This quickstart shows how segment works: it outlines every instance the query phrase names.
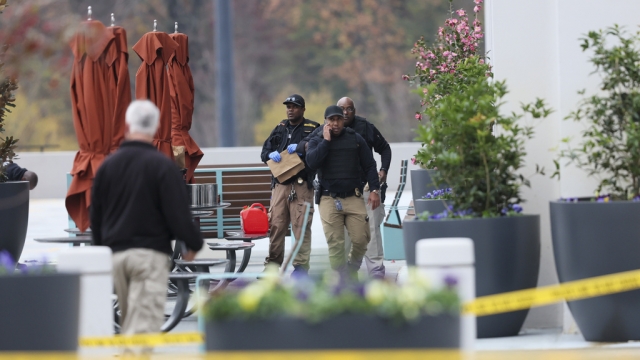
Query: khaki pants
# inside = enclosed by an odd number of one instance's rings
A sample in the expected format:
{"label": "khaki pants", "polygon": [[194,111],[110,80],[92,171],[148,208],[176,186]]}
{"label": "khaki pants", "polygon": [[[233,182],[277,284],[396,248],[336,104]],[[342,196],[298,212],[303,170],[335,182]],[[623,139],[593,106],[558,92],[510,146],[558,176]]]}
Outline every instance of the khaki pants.
{"label": "khaki pants", "polygon": [[[383,262],[384,255],[382,242],[381,225],[384,220],[385,214],[384,204],[381,203],[379,207],[372,211],[370,206],[366,206],[367,214],[369,217],[369,224],[371,236],[364,258],[368,273],[374,277],[384,277],[385,273],[385,268]],[[351,241],[345,227],[345,250],[348,252],[351,246]],[[363,196],[365,204],[367,204],[370,192],[365,190]]]}
{"label": "khaki pants", "polygon": [[167,293],[169,270],[169,255],[154,250],[141,248],[135,248],[114,253],[112,257],[113,267],[114,284],[121,313],[120,321],[122,334],[150,333],[159,332],[164,320],[164,309]]}
{"label": "khaki pants", "polygon": [[[297,267],[299,265],[309,270],[309,261],[311,249],[311,229],[313,214],[313,189],[308,189],[306,180],[302,185],[297,183],[285,185],[280,184],[276,184],[272,192],[271,203],[269,211],[270,232],[269,255],[265,260],[265,266],[269,263],[274,263],[280,266],[284,262],[285,238],[288,234],[289,223],[291,224],[294,235],[297,241],[301,236],[301,229],[303,224],[305,207],[303,203],[308,202],[311,206],[302,245],[292,264]],[[293,185],[296,193],[296,198],[290,203],[288,199]]]}
{"label": "khaki pants", "polygon": [[[351,196],[346,198],[335,198],[342,203],[342,211],[336,210],[335,199],[329,196],[322,196],[319,207],[323,227],[329,249],[329,258],[332,269],[337,270],[342,270],[345,266],[347,261],[354,268],[359,268],[368,245],[370,238],[370,231],[365,203],[362,197]],[[351,249],[347,260],[345,255],[345,226],[352,243]]]}

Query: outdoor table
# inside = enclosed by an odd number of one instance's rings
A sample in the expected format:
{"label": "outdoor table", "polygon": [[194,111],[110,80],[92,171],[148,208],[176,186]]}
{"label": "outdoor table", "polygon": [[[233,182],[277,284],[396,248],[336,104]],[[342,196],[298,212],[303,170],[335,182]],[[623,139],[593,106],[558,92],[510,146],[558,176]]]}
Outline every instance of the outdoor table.
{"label": "outdoor table", "polygon": [[83,236],[67,237],[41,238],[34,239],[34,241],[42,243],[69,243],[75,246],[80,246],[81,244],[90,245],[92,241],[91,235],[81,235]]}
{"label": "outdoor table", "polygon": [[68,229],[64,229],[65,232],[78,236],[90,236],[91,234],[91,230],[89,227],[87,230],[83,231],[77,228],[70,228]]}
{"label": "outdoor table", "polygon": [[[238,274],[244,272],[250,260],[251,250],[255,245],[251,241],[267,238],[270,234],[245,234],[241,231],[235,232],[227,232],[226,240],[233,241],[228,243],[208,242],[207,244],[211,250],[222,250],[226,251],[226,257],[228,262],[224,272],[234,273]],[[243,256],[239,267],[236,272],[236,264],[237,262],[236,251],[243,250]]]}

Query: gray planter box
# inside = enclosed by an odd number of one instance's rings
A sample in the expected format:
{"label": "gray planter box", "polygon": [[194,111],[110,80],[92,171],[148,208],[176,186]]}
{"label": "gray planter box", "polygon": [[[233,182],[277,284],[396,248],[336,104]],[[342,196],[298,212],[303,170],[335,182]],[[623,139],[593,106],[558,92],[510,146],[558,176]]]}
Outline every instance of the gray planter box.
{"label": "gray planter box", "polygon": [[[563,202],[550,202],[550,211],[552,236],[555,262],[560,283],[620,272],[640,269],[640,203],[628,201],[606,203],[586,202],[571,203]],[[626,292],[569,302],[568,306],[586,341],[609,342],[625,342],[631,340],[640,340],[640,290]]]}
{"label": "gray planter box", "polygon": [[17,263],[24,247],[28,223],[29,207],[29,183],[26,181],[12,182],[0,183],[0,251],[5,250],[9,252]]}
{"label": "gray planter box", "polygon": [[0,318],[3,324],[0,328],[0,351],[76,351],[78,346],[79,311],[80,303],[80,274],[48,274],[46,275],[20,275],[0,276],[0,288],[2,292],[0,299]]}
{"label": "gray planter box", "polygon": [[449,201],[446,201],[434,199],[418,199],[414,201],[414,207],[416,216],[426,211],[432,214],[437,214],[443,212],[450,203]]}
{"label": "gray planter box", "polygon": [[437,186],[433,182],[432,175],[438,171],[434,170],[417,169],[415,170],[411,170],[411,180],[412,196],[414,201],[421,198],[428,193],[434,190],[439,189],[446,186]]}
{"label": "gray planter box", "polygon": [[205,338],[207,351],[220,350],[299,350],[316,349],[320,350],[337,349],[440,348],[459,348],[460,318],[452,315],[425,316],[415,323],[395,325],[386,320],[377,317],[353,314],[334,317],[317,324],[309,324],[305,320],[289,318],[281,318],[266,320],[252,320],[248,321],[236,320],[206,323]]}
{"label": "gray planter box", "polygon": [[[415,266],[415,245],[418,240],[428,238],[453,237],[467,237],[474,240],[476,281],[476,296],[483,296],[536,287],[540,261],[540,231],[538,214],[484,219],[467,219],[424,221],[407,221],[403,223],[403,233],[407,264]],[[477,321],[477,333],[479,338],[514,336],[518,334],[529,310],[523,310],[501,314],[479,317]]]}

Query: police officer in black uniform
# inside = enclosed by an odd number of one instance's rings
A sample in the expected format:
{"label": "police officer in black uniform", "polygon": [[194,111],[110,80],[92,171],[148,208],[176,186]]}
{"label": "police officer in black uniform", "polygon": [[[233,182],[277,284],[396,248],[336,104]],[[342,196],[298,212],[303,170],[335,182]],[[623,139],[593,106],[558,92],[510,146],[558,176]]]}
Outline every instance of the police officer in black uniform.
{"label": "police officer in black uniform", "polygon": [[[363,182],[360,175],[364,173],[371,192],[367,203],[374,211],[380,204],[379,190],[380,186],[375,161],[364,139],[352,129],[344,127],[343,109],[336,105],[332,105],[325,110],[325,122],[322,133],[310,137],[308,144],[307,163],[310,168],[318,171],[320,199],[319,204],[320,215],[329,249],[329,255],[331,268],[344,274],[355,275],[360,267],[370,238],[369,220],[363,196]],[[345,226],[353,244],[347,259],[345,254]]]}
{"label": "police officer in black uniform", "polygon": [[[347,97],[343,97],[336,104],[342,108],[345,118],[345,126],[353,129],[365,139],[370,150],[380,154],[381,158],[381,165],[379,169],[378,174],[381,184],[381,202],[384,203],[387,173],[390,166],[392,154],[391,148],[386,140],[375,126],[364,118],[356,115],[356,108],[353,100]],[[374,210],[369,207],[367,209],[371,234],[371,238],[365,256],[365,263],[370,276],[376,278],[385,278],[385,268],[383,262],[384,255],[382,241],[382,236],[380,228],[385,216],[385,210],[383,205]],[[365,203],[370,195],[368,187],[365,186],[364,197]]]}
{"label": "police officer in black uniform", "polygon": [[[308,218],[305,234],[300,234],[304,218],[303,214],[305,201],[313,205],[313,194],[312,183],[316,173],[305,164],[305,168],[292,178],[281,183],[276,178],[272,176],[272,194],[269,212],[270,226],[270,238],[269,255],[265,260],[265,265],[272,263],[282,265],[284,258],[284,242],[290,223],[297,240],[303,235],[303,243],[293,263],[294,269],[294,276],[301,273],[308,273],[311,247],[311,229],[313,214],[313,207]],[[289,154],[297,153],[304,162],[306,151],[306,139],[320,124],[304,118],[305,104],[303,97],[297,94],[293,94],[285,99],[283,103],[286,107],[287,119],[281,121],[274,129],[264,143],[261,154],[261,160],[266,163],[270,159],[276,162],[282,161],[280,153],[286,150]]]}
{"label": "police officer in black uniform", "polygon": [[[345,127],[350,128],[363,137],[367,144],[370,151],[380,154],[381,158],[381,164],[378,174],[381,185],[381,203],[384,203],[384,191],[386,187],[386,182],[387,174],[391,161],[392,152],[389,144],[377,128],[363,117],[356,115],[356,108],[353,100],[347,97],[343,97],[336,104],[342,108],[345,119]],[[384,256],[380,226],[384,220],[385,212],[383,205],[374,210],[367,206],[371,236],[364,259],[369,275],[374,278],[384,278],[385,274],[385,268],[383,262]],[[363,194],[366,203],[370,194],[369,188],[365,186]],[[347,252],[351,245],[350,239],[347,235],[345,243]],[[362,181],[366,184],[366,176],[362,172]],[[315,129],[313,136],[320,133],[321,129]]]}

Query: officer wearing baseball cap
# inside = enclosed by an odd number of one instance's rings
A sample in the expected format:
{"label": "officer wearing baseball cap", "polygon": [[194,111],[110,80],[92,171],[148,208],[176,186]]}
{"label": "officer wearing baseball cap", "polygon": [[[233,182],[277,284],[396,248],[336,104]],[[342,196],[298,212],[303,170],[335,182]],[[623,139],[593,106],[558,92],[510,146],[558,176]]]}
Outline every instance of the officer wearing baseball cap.
{"label": "officer wearing baseball cap", "polygon": [[[331,105],[325,111],[325,123],[322,133],[310,137],[306,156],[307,164],[312,170],[317,170],[321,195],[319,205],[320,215],[329,249],[329,255],[331,267],[342,274],[355,276],[360,267],[370,239],[369,219],[363,196],[363,182],[361,178],[361,170],[365,175],[370,191],[367,205],[375,210],[380,204],[379,190],[380,186],[375,160],[365,140],[351,128],[345,128],[345,120],[342,107]],[[351,250],[347,257],[345,253],[345,225],[352,242]]]}
{"label": "officer wearing baseball cap", "polygon": [[[269,255],[265,260],[265,264],[274,263],[280,266],[284,260],[284,242],[290,223],[296,239],[303,236],[303,243],[293,263],[295,275],[302,273],[308,273],[311,247],[311,228],[313,208],[309,216],[305,234],[300,234],[304,217],[302,214],[305,202],[313,203],[313,196],[312,183],[316,173],[305,164],[305,168],[295,176],[281,183],[276,178],[272,176],[272,194],[269,212],[270,224],[270,236]],[[306,139],[320,124],[304,118],[305,106],[305,99],[296,93],[285,99],[283,103],[286,107],[287,119],[281,121],[274,129],[264,143],[261,154],[261,160],[265,163],[270,159],[276,162],[282,161],[280,153],[286,150],[290,154],[297,153],[304,162],[306,153]]]}

